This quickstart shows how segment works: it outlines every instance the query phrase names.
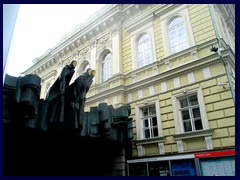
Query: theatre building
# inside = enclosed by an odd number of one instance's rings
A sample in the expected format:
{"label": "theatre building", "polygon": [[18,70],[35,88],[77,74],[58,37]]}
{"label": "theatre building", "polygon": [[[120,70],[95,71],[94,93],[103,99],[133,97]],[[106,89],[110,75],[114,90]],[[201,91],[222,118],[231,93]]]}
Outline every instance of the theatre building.
{"label": "theatre building", "polygon": [[96,70],[96,76],[87,96],[85,111],[104,102],[116,108],[126,104],[131,105],[131,115],[133,123],[132,157],[127,159],[121,159],[126,164],[122,167],[123,175],[138,176],[235,176],[235,5],[228,4],[110,4],[105,6],[94,14],[86,21],[64,36],[58,44],[50,49],[40,57],[33,60],[34,65],[25,71],[24,74],[36,74],[41,77],[41,98],[45,98],[49,88],[58,76],[64,66],[74,59],[78,62],[72,82],[89,67]]}

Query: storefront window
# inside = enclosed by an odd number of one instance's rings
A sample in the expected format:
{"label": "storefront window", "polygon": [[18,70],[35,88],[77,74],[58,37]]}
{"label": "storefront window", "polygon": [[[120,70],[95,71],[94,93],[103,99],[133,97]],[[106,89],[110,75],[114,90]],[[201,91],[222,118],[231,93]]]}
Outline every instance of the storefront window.
{"label": "storefront window", "polygon": [[204,176],[235,176],[235,157],[217,157],[215,158],[208,158],[200,159],[201,175]]}
{"label": "storefront window", "polygon": [[171,164],[172,176],[197,176],[195,164],[194,159],[189,159],[185,160],[179,160],[171,161]]}
{"label": "storefront window", "polygon": [[129,176],[147,176],[147,167],[146,163],[130,163],[129,166]]}
{"label": "storefront window", "polygon": [[167,161],[159,161],[155,162],[149,162],[148,164],[149,172],[149,176],[170,176],[169,162]]}

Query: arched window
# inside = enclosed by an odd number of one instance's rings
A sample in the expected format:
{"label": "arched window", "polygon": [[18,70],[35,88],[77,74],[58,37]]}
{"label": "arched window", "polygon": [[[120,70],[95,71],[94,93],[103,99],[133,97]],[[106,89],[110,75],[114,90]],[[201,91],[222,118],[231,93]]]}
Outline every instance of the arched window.
{"label": "arched window", "polygon": [[80,61],[78,66],[77,67],[76,69],[75,67],[76,74],[76,78],[80,75],[86,72],[87,69],[90,68],[90,65],[88,60],[84,60]]}
{"label": "arched window", "polygon": [[138,63],[138,67],[140,68],[149,64],[152,63],[152,59],[151,48],[150,38],[149,34],[146,34],[142,35],[139,39],[137,43],[137,51]]}
{"label": "arched window", "polygon": [[111,71],[112,67],[111,66],[111,59],[112,57],[110,52],[106,54],[105,55],[102,62],[102,80],[103,82],[107,80],[111,77]]}
{"label": "arched window", "polygon": [[187,37],[186,30],[184,26],[184,22],[182,18],[180,17],[177,17],[173,18],[168,27],[168,32],[170,44],[170,46],[172,54],[179,52],[189,47],[189,45]]}

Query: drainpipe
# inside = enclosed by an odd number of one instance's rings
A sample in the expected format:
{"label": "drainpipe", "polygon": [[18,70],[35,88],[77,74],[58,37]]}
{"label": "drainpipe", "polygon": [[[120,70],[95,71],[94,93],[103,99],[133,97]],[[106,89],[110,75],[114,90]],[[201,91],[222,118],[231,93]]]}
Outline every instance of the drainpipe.
{"label": "drainpipe", "polygon": [[221,42],[217,28],[214,17],[212,9],[210,4],[208,4],[209,9],[210,11],[210,15],[213,22],[214,29],[217,39],[219,47],[217,51],[218,54],[224,65],[227,76],[227,77],[229,84],[231,92],[233,99],[234,105],[235,107],[235,93],[231,78],[229,71],[228,64],[228,63],[223,57],[221,52],[222,50],[222,46]]}

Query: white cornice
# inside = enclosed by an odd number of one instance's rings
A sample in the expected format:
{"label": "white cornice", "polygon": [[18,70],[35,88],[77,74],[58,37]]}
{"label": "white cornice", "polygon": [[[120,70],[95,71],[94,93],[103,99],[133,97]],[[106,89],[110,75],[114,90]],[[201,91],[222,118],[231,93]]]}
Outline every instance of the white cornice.
{"label": "white cornice", "polygon": [[[129,4],[131,5],[111,4],[113,5],[108,5],[98,11],[94,14],[87,20],[72,30],[69,34],[65,35],[65,39],[55,46],[47,51],[46,53],[39,57],[34,59],[34,65],[25,71],[26,73],[29,72],[34,71],[45,63],[49,59],[54,59],[57,61],[63,57],[61,51],[66,51],[68,54],[74,51],[78,51],[79,47],[86,43],[90,43],[97,40],[101,35],[107,31],[113,31],[112,26],[119,25],[122,21],[126,20],[131,17],[123,17],[123,6],[125,10],[126,9],[131,10],[133,14],[138,13],[140,9],[144,9],[149,6],[145,12],[151,12],[151,9],[156,9],[158,5],[140,5],[138,6]],[[71,49],[71,48],[67,50],[67,47],[70,47],[74,42],[75,50]],[[84,35],[87,38],[83,39]],[[57,56],[58,53],[62,56]]]}
{"label": "white cornice", "polygon": [[57,73],[56,69],[55,71],[54,69],[53,71],[49,73],[41,78],[43,82],[44,81],[47,80],[51,78],[55,78],[54,77]]}
{"label": "white cornice", "polygon": [[141,87],[147,87],[150,85],[158,83],[161,81],[165,81],[168,79],[173,78],[182,74],[193,71],[194,70],[199,69],[214,63],[220,62],[220,60],[218,56],[216,55],[212,55],[199,59],[198,60],[186,63],[177,67],[172,68],[169,70],[162,73],[156,75],[150,76],[147,78],[141,80],[129,85],[125,86],[125,91],[126,93],[130,92],[135,91]]}

